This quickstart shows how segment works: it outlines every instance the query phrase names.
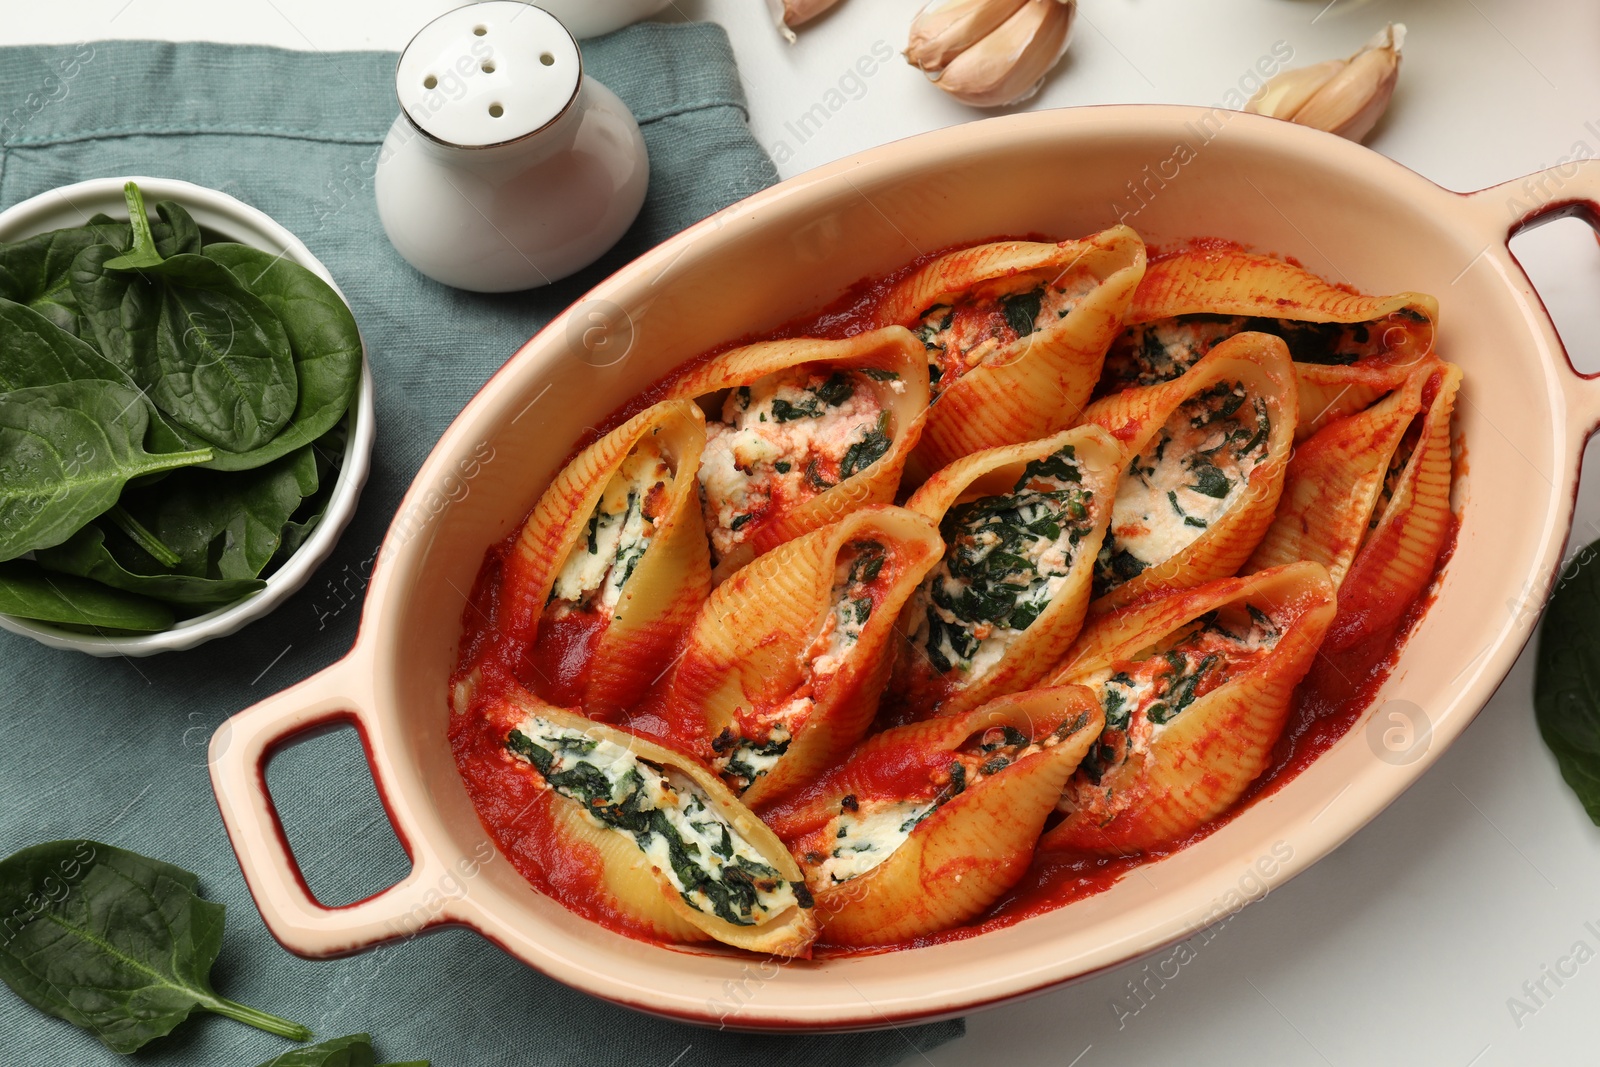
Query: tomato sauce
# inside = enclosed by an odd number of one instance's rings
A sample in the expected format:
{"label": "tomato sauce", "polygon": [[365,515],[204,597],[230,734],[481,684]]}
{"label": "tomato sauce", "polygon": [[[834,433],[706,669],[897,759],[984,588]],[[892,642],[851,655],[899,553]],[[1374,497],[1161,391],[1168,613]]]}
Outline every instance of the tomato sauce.
{"label": "tomato sauce", "polygon": [[[463,616],[461,652],[454,683],[472,677],[476,687],[471,709],[452,715],[449,736],[461,777],[485,827],[519,872],[534,886],[579,914],[628,935],[652,941],[651,933],[611,907],[598,881],[599,861],[588,846],[557,845],[549,793],[538,786],[536,774],[503,752],[503,737],[510,724],[494,722],[480,712],[510,685],[521,684],[556,706],[576,707],[606,616],[581,613],[542,623],[532,647],[512,647],[496,630],[497,594],[503,562],[518,536],[515,531],[487,553]],[[1454,550],[1457,527],[1452,523],[1435,563],[1432,582],[1408,605],[1387,604],[1376,614],[1395,621],[1343,617],[1339,649],[1323,648],[1300,686],[1268,767],[1233,808],[1184,839],[1158,850],[1122,857],[1039,851],[1018,883],[970,923],[904,944],[864,949],[814,945],[816,958],[874,953],[959,940],[1001,928],[1103,892],[1146,863],[1156,862],[1209,836],[1255,802],[1288,784],[1359,722],[1398,659],[1407,638],[1433,601],[1438,579]],[[722,352],[748,343],[799,336],[841,339],[871,328],[876,307],[899,280],[949,249],[929,253],[886,278],[860,281],[821,313],[788,323],[765,335],[740,338],[682,364],[619,408],[576,444],[570,457],[660,398],[675,380]],[[666,700],[670,676],[657,681],[619,727],[700,757],[701,739],[682,736],[685,725],[674,721]],[[927,751],[884,748],[861,784],[866,793],[894,794],[900,784],[925,785],[931,770]],[[793,838],[821,815],[812,803],[829,789],[827,776],[758,814]],[[1151,256],[1152,263],[1187,251],[1238,250],[1234,241],[1202,239]],[[916,712],[887,695],[877,728],[909,722]]]}

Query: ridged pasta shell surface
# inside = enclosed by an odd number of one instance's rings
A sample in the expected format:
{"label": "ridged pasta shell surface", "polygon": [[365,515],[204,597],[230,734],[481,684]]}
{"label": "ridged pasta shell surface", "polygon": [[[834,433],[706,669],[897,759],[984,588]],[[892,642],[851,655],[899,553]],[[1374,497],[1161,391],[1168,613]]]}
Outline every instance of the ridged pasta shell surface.
{"label": "ridged pasta shell surface", "polygon": [[1453,461],[1451,419],[1462,376],[1459,367],[1441,362],[1419,371],[1413,383],[1418,389],[1422,413],[1392,463],[1374,513],[1374,520],[1340,585],[1339,610],[1329,632],[1325,648],[1331,652],[1342,651],[1362,639],[1394,627],[1432,579],[1438,559],[1451,534],[1454,520],[1450,507]]}
{"label": "ridged pasta shell surface", "polygon": [[597,891],[609,894],[608,909],[675,940],[711,939],[752,951],[787,956],[808,955],[816,931],[812,902],[796,863],[773,832],[734,797],[720,781],[692,758],[630,733],[599,724],[519,692],[510,692],[485,712],[494,722],[511,724],[506,735],[507,758],[541,779],[550,793],[555,847],[580,851],[602,865],[593,874]]}
{"label": "ridged pasta shell surface", "polygon": [[[1439,442],[1418,421],[1425,411],[1440,410],[1431,420],[1448,422],[1454,390],[1432,387],[1433,401],[1425,410],[1423,398],[1432,381],[1443,385],[1445,371],[1439,363],[1431,361],[1413,370],[1404,385],[1364,411],[1329,424],[1296,448],[1274,522],[1244,568],[1246,573],[1305,559],[1323,563],[1337,587],[1343,580],[1358,551],[1381,521],[1421,441],[1442,452],[1448,465],[1450,445],[1447,435]],[[1408,507],[1425,507],[1448,522],[1449,495],[1424,491],[1419,500],[1413,493]]]}
{"label": "ridged pasta shell surface", "polygon": [[1111,520],[1096,567],[1094,611],[1104,611],[1156,592],[1191,587],[1235,573],[1251,554],[1273,520],[1293,443],[1297,407],[1295,374],[1283,340],[1261,333],[1242,333],[1217,345],[1181,377],[1155,385],[1125,390],[1095,402],[1086,413],[1086,421],[1104,427],[1122,445],[1124,457]]}
{"label": "ridged pasta shell surface", "polygon": [[1398,386],[1409,371],[1433,353],[1438,313],[1437,299],[1414,291],[1372,298],[1329,283],[1293,263],[1231,248],[1192,250],[1152,261],[1126,315],[1127,328],[1108,354],[1102,392],[1166,380],[1179,375],[1219,342],[1242,331],[1266,332],[1285,338],[1300,379],[1299,437],[1304,438],[1328,422],[1363,409],[1384,393]]}
{"label": "ridged pasta shell surface", "polygon": [[693,625],[673,679],[667,714],[677,737],[698,740],[701,752],[751,807],[787,793],[837,761],[864,735],[873,720],[893,659],[898,614],[929,568],[939,559],[942,545],[934,523],[918,513],[889,505],[859,509],[839,522],[790,541],[742,568],[714,590]]}
{"label": "ridged pasta shell surface", "polygon": [[498,640],[510,646],[512,663],[533,648],[543,625],[581,625],[601,628],[592,665],[582,686],[582,709],[593,718],[613,719],[631,705],[667,665],[683,633],[709,592],[710,565],[696,482],[705,440],[705,422],[699,407],[686,400],[667,400],[647,408],[583,450],[557,474],[528,517],[504,560],[496,603]]}
{"label": "ridged pasta shell surface", "polygon": [[905,506],[938,523],[944,543],[943,556],[907,606],[901,625],[905,640],[900,647],[895,684],[914,708],[935,708],[939,714],[958,714],[1001,694],[1026,689],[1038,682],[1075,639],[1088,609],[1095,563],[1109,519],[1122,458],[1122,448],[1101,427],[1091,425],[1070,429],[1036,441],[993,448],[966,457],[937,472],[914,493]]}
{"label": "ridged pasta shell surface", "polygon": [[908,458],[923,433],[929,400],[927,367],[921,343],[905,329],[891,326],[842,340],[799,338],[752,344],[716,355],[667,384],[666,394],[714,406],[701,473],[707,527],[713,546],[714,579],[719,582],[760,554],[840,518],[859,507],[893,502]]}
{"label": "ridged pasta shell surface", "polygon": [[874,736],[799,806],[772,819],[804,868],[826,941],[849,946],[891,944],[934,933],[976,917],[1022,876],[1031,861],[1042,827],[1067,780],[1102,727],[1101,713],[1092,693],[1080,686],[1066,686],[1007,695],[963,714],[891,729]]}
{"label": "ridged pasta shell surface", "polygon": [[1078,423],[1100,373],[1107,348],[1121,328],[1122,316],[1146,268],[1144,243],[1130,227],[1117,226],[1079,241],[1047,242],[1009,241],[980,245],[939,256],[896,284],[877,306],[876,322],[913,328],[926,346],[936,399],[911,469],[912,482],[965,455],[988,448],[1038,439]]}
{"label": "ridged pasta shell surface", "polygon": [[1093,620],[1051,681],[1055,684],[1084,684],[1095,690],[1105,715],[1106,728],[1064,792],[1060,806],[1065,818],[1043,838],[1042,847],[1118,855],[1172,844],[1229,808],[1265,769],[1288,714],[1295,687],[1309,669],[1335,612],[1335,591],[1323,566],[1304,562],[1152,598]]}

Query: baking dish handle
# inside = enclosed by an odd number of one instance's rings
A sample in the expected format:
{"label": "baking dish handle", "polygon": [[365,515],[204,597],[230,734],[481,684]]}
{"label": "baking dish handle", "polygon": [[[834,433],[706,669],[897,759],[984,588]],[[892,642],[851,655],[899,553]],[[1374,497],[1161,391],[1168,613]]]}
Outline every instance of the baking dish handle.
{"label": "baking dish handle", "polygon": [[370,715],[360,696],[371,672],[357,668],[354,654],[302,682],[232,716],[213,735],[209,753],[210,774],[221,817],[250,892],[270,932],[288,951],[311,959],[345,955],[453,920],[448,911],[449,900],[437,887],[450,884],[447,869],[433,857],[414,851],[400,824],[393,828],[414,863],[411,873],[399,883],[361,901],[338,907],[323,906],[311,893],[286,838],[265,781],[266,765],[277,749],[347,722],[357,726],[380,796],[386,792],[370,743]]}
{"label": "baking dish handle", "polygon": [[[1478,255],[1479,260],[1490,250],[1505,244],[1508,256],[1510,239],[1525,231],[1561,218],[1577,218],[1588,224],[1600,237],[1600,160],[1574,160],[1467,195],[1469,200],[1480,210],[1491,234],[1489,243]],[[1569,423],[1580,431],[1579,444],[1600,425],[1600,374],[1583,375],[1572,366],[1569,357],[1562,380]],[[1466,269],[1477,266],[1476,258]]]}

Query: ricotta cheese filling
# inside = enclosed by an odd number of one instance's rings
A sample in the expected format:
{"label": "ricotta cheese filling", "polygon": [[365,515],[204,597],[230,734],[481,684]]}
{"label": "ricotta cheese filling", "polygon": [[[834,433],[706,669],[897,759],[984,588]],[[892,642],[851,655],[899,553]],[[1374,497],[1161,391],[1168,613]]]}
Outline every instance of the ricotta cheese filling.
{"label": "ricotta cheese filling", "polygon": [[803,856],[810,886],[818,890],[857,878],[887,861],[909,838],[918,825],[948,801],[1026,757],[1054,747],[1084,725],[1081,719],[1067,722],[1039,739],[1032,739],[1012,726],[993,727],[970,739],[955,752],[942,781],[929,783],[934,795],[924,799],[859,799],[852,795],[842,799],[840,809],[826,827],[824,836],[829,846],[827,853],[811,853]]}
{"label": "ricotta cheese filling", "polygon": [[1087,271],[1076,271],[1040,284],[1029,291],[935,305],[924,312],[914,330],[928,352],[932,391],[935,396],[973,368],[1007,350],[1015,341],[1042,330],[1066,317],[1101,283]]}
{"label": "ricotta cheese filling", "polygon": [[755,709],[741,716],[712,740],[714,768],[736,792],[742,793],[776,766],[814,710],[814,687],[836,674],[856,644],[875,607],[874,587],[878,584],[888,552],[881,542],[867,540],[848,543],[838,554],[830,597],[830,606],[818,634],[804,654],[804,677],[793,698],[775,709]]}
{"label": "ricotta cheese filling", "polygon": [[775,373],[729,392],[719,419],[710,421],[699,475],[707,527],[715,556],[721,559],[746,540],[765,517],[795,507],[863,471],[885,455],[892,444],[890,416],[873,385],[874,378],[885,382],[891,391],[905,386],[893,372],[877,370],[817,370],[804,367]]}
{"label": "ricotta cheese filling", "polygon": [[958,674],[963,680],[976,680],[995,668],[1011,644],[1050,606],[1065,584],[1077,557],[1080,540],[1093,528],[1092,492],[1084,488],[1072,445],[1027,465],[1010,494],[980,498],[949,509],[940,525],[947,551],[916,593],[912,643],[925,652],[936,675]]}
{"label": "ricotta cheese filling", "polygon": [[1106,593],[1151,567],[1174,557],[1199,538],[1247,494],[1250,476],[1267,457],[1272,422],[1264,399],[1249,394],[1240,382],[1222,382],[1183,403],[1124,471],[1113,504],[1112,519],[1096,563],[1095,595]]}
{"label": "ricotta cheese filling", "polygon": [[586,609],[613,611],[620,601],[622,590],[651,543],[675,474],[651,437],[643,439],[608,482],[587,523],[583,538],[572,548],[555,581],[548,600],[563,613]]}
{"label": "ricotta cheese filling", "polygon": [[1162,730],[1197,700],[1242,673],[1277,645],[1282,631],[1272,617],[1252,605],[1242,609],[1231,607],[1206,614],[1150,650],[1144,657],[1115,664],[1086,682],[1099,693],[1106,724],[1096,744],[1092,746],[1079,768],[1093,782],[1098,783],[1109,769],[1146,750]]}
{"label": "ricotta cheese filling", "polygon": [[553,791],[580,804],[585,816],[597,827],[628,836],[690,907],[742,927],[763,924],[793,906],[811,906],[805,887],[786,881],[723,816],[700,787],[678,769],[644,760],[623,746],[535,716],[527,716],[507,737],[507,750],[534,767]]}

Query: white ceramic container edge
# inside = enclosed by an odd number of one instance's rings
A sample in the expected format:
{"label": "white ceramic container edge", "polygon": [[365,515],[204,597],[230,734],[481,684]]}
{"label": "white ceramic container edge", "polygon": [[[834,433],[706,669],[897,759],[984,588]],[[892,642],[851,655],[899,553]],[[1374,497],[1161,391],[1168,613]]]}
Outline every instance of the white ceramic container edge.
{"label": "white ceramic container edge", "polygon": [[[368,475],[375,431],[372,378],[364,338],[361,380],[352,403],[353,419],[335,488],[322,520],[307,541],[266,582],[266,587],[252,596],[178,623],[170,630],[139,636],[93,636],[7,615],[0,615],[0,627],[34,639],[50,647],[80,651],[101,657],[124,656],[138,657],[193,648],[212,639],[229,635],[268,613],[299,589],[329,555],[352,517]],[[97,213],[126,217],[125,182],[136,181],[149,208],[162,199],[182,203],[202,228],[221,237],[281,255],[316,274],[349,303],[328,270],[297,237],[266,214],[225,193],[181,180],[137,176],[92,179],[47,191],[0,212],[0,241],[14,241],[55,229],[80,225]]]}

